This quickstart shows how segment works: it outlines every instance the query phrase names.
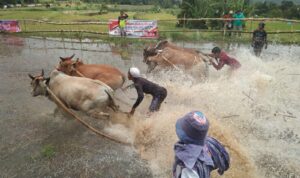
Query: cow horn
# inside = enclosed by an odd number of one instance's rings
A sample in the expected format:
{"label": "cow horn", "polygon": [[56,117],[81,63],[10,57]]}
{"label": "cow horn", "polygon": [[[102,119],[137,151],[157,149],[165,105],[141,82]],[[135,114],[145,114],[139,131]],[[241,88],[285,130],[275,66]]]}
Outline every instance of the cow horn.
{"label": "cow horn", "polygon": [[61,61],[65,61],[66,59],[62,57],[60,57]]}
{"label": "cow horn", "polygon": [[75,55],[74,53],[73,55],[68,58],[72,59]]}
{"label": "cow horn", "polygon": [[46,79],[45,77],[46,85],[49,85],[50,77],[47,77]]}
{"label": "cow horn", "polygon": [[79,62],[81,60],[78,58],[77,57],[76,62]]}
{"label": "cow horn", "polygon": [[33,81],[34,79],[34,77],[32,75],[28,73],[28,75]]}
{"label": "cow horn", "polygon": [[42,69],[41,76],[44,76],[44,69]]}
{"label": "cow horn", "polygon": [[159,49],[165,44],[169,42],[166,40],[165,40],[158,42],[158,43],[155,47],[155,49]]}

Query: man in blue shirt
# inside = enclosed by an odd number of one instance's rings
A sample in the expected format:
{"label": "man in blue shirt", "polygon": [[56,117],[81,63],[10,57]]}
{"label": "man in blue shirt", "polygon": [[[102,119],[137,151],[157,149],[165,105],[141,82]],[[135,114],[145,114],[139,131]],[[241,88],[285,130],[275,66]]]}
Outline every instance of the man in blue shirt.
{"label": "man in blue shirt", "polygon": [[[242,11],[240,10],[238,10],[233,16],[234,20],[235,19],[233,23],[234,26],[234,30],[241,31],[243,30],[243,20],[241,19],[245,18],[245,17]],[[241,33],[239,32],[237,32],[238,36],[241,36]]]}

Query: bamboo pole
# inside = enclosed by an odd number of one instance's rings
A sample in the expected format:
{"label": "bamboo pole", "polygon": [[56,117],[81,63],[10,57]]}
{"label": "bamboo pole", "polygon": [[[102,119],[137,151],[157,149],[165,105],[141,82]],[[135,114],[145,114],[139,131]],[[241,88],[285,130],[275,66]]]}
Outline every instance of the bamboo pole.
{"label": "bamboo pole", "polygon": [[[59,33],[68,32],[72,32],[76,33],[77,32],[85,33],[96,34],[103,35],[107,35],[110,33],[106,32],[98,32],[94,31],[76,30],[34,30],[32,31],[28,31],[24,32],[24,31],[17,33],[33,33],[44,32]],[[175,32],[190,32],[188,33],[197,32],[210,32],[214,33],[219,32],[223,32],[223,30],[207,30],[203,29],[205,30],[161,30],[158,32],[162,33]],[[276,34],[293,33],[300,33],[300,30],[291,31],[289,30],[287,31],[268,31],[268,34]],[[248,31],[244,31],[228,30],[228,32],[235,32],[248,33],[252,34],[252,32]],[[136,32],[141,32],[139,31],[133,31]],[[5,32],[8,33],[10,32]]]}
{"label": "bamboo pole", "polygon": [[[236,20],[255,21],[280,21],[287,22],[300,23],[300,20],[291,19],[277,18],[252,18],[254,17],[247,18],[237,19],[231,18],[233,19],[221,18],[186,18],[184,15],[184,18],[168,19],[164,19],[162,20],[158,19],[154,19],[152,20],[163,21],[176,21],[180,20],[189,21],[210,20],[216,20],[223,21],[227,19],[228,20]],[[96,25],[107,25],[110,23],[106,21],[102,21],[80,22],[57,22],[47,21],[32,19],[22,19],[22,20],[35,22],[40,23],[52,24],[57,25],[85,25],[89,24]],[[8,18],[7,20],[9,20]]]}
{"label": "bamboo pole", "polygon": [[26,24],[26,20],[24,18],[23,21],[25,32],[27,29]]}

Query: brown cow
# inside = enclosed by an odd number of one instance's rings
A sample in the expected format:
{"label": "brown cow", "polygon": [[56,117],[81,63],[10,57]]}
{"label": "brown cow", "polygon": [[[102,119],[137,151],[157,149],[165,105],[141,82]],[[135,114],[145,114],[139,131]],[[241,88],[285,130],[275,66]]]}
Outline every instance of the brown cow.
{"label": "brown cow", "polygon": [[149,47],[144,49],[144,53],[143,54],[144,58],[143,62],[145,62],[148,66],[148,72],[152,71],[156,66],[167,67],[172,67],[178,69],[179,69],[178,66],[183,66],[185,70],[189,70],[196,66],[200,67],[200,71],[197,72],[202,76],[207,76],[208,74],[208,67],[206,61],[206,56],[202,55],[199,51],[193,49],[183,48],[177,46],[168,42],[169,41],[161,41],[154,47]]}
{"label": "brown cow", "polygon": [[74,53],[72,56],[68,57],[60,57],[61,60],[58,67],[57,66],[57,70],[61,71],[68,75],[75,76],[86,77],[92,79],[98,80],[103,82],[115,90],[119,88],[121,88],[125,81],[125,75],[116,68],[112,66],[108,65],[100,64],[85,64],[81,61],[78,58],[75,62],[71,59],[74,57]]}

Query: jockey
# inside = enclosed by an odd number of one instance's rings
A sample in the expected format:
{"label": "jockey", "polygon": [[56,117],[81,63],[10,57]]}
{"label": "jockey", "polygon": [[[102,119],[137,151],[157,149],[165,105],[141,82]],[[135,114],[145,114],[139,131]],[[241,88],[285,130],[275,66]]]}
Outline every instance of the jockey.
{"label": "jockey", "polygon": [[138,97],[136,101],[132,107],[131,112],[130,110],[130,115],[133,115],[136,109],[142,101],[144,97],[144,93],[147,94],[151,94],[153,98],[150,106],[149,109],[150,112],[158,111],[162,102],[163,102],[167,95],[167,91],[165,88],[158,85],[140,76],[140,71],[139,69],[135,67],[131,67],[128,72],[128,79],[133,81],[138,95]]}
{"label": "jockey", "polygon": [[225,64],[230,66],[231,69],[237,69],[241,67],[241,64],[234,58],[228,56],[225,51],[222,50],[218,47],[214,47],[212,50],[212,54],[208,54],[208,56],[213,57],[217,60],[217,63],[213,62],[215,61],[210,60],[210,62],[216,70],[220,70]]}
{"label": "jockey", "polygon": [[202,112],[198,111],[193,111],[188,113],[184,116],[176,121],[176,133],[179,139],[179,141],[175,144],[174,148],[175,154],[175,161],[173,165],[173,178],[210,178],[210,172],[213,170],[218,169],[218,173],[221,175],[229,168],[230,160],[229,156],[223,145],[215,139],[211,137],[207,136],[207,134],[209,127],[209,122]]}

